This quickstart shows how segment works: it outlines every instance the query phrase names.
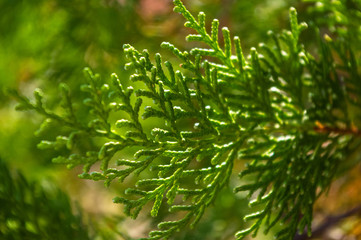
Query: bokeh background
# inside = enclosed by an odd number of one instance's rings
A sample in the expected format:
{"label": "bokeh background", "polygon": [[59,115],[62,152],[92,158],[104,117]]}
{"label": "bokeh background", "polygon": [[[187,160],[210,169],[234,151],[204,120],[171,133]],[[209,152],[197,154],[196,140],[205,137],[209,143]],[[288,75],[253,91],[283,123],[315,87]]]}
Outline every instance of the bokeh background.
{"label": "bokeh background", "polygon": [[[78,169],[69,170],[50,161],[57,153],[37,149],[37,145],[41,139],[50,139],[55,136],[53,132],[46,132],[39,136],[36,132],[43,118],[33,112],[21,112],[15,111],[16,102],[5,94],[5,89],[17,89],[30,98],[35,88],[42,88],[47,97],[49,106],[55,105],[58,100],[58,85],[63,82],[69,85],[75,98],[81,96],[79,86],[84,83],[83,68],[90,67],[104,78],[108,78],[112,72],[116,72],[125,83],[130,75],[124,70],[125,59],[122,50],[122,44],[129,43],[139,49],[147,48],[152,53],[161,52],[164,59],[173,57],[159,47],[161,42],[168,41],[185,50],[190,49],[195,43],[187,43],[184,39],[189,30],[183,27],[184,21],[180,15],[172,12],[172,0],[0,0],[0,159],[4,167],[0,174],[13,176],[5,179],[9,182],[22,178],[14,169],[21,171],[27,182],[38,184],[46,193],[52,205],[57,198],[62,199],[58,204],[68,205],[69,211],[78,216],[82,216],[81,224],[90,239],[131,239],[144,236],[157,221],[144,214],[136,221],[125,219],[120,205],[113,204],[111,200],[119,190],[116,186],[106,190],[101,183],[77,179]],[[232,34],[240,37],[246,54],[253,47],[267,40],[267,30],[278,32],[288,27],[288,8],[295,5],[301,20],[309,17],[306,3],[296,0],[189,0],[184,2],[192,13],[205,12],[209,21],[213,18],[219,19],[221,27],[228,26]],[[177,234],[174,239],[202,239],[217,240],[232,239],[235,231],[245,226],[242,216],[248,212],[247,203],[243,196],[234,196],[231,190],[224,190],[213,207],[207,213],[196,229]],[[361,198],[359,189],[360,171],[355,171],[335,183],[330,192],[331,198],[321,198],[316,208],[316,219],[322,219],[331,214],[337,214],[355,205]],[[331,228],[325,239],[353,239],[361,233],[361,218],[354,217]],[[15,228],[7,217],[0,226],[0,234]],[[0,200],[10,194],[0,187]],[[0,205],[0,216],[5,216],[5,205]],[[67,197],[59,198],[53,191],[59,191]],[[20,232],[18,238],[7,234],[8,239],[22,239]],[[265,237],[261,235],[257,239],[272,239],[271,235]],[[27,189],[29,185],[21,185],[17,189]],[[61,224],[54,231],[63,232]],[[42,196],[37,189],[33,191],[36,196]],[[37,231],[25,227],[26,231]],[[43,216],[46,221],[51,221]]]}

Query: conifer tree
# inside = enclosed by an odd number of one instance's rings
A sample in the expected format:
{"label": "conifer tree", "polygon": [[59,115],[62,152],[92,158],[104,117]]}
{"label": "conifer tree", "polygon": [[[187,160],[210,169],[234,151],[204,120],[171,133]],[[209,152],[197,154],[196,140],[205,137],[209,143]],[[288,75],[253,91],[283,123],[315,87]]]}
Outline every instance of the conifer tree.
{"label": "conifer tree", "polygon": [[[237,240],[250,235],[255,236],[262,227],[266,233],[282,222],[282,229],[276,233],[276,239],[292,239],[298,231],[312,233],[313,206],[318,197],[327,191],[335,177],[354,166],[357,162],[351,156],[360,146],[360,66],[360,51],[361,29],[359,25],[361,13],[361,2],[354,0],[320,1],[312,7],[315,19],[307,23],[299,22],[294,7],[289,10],[290,29],[279,33],[269,32],[270,42],[250,49],[249,57],[244,54],[239,36],[232,37],[227,27],[219,28],[219,20],[213,20],[209,28],[203,11],[195,18],[180,0],[174,0],[174,11],[183,15],[186,21],[185,26],[195,32],[186,37],[187,41],[201,42],[200,46],[187,51],[181,50],[169,42],[162,42],[161,47],[171,52],[179,59],[180,67],[162,59],[160,54],[151,54],[146,50],[139,51],[129,44],[124,44],[124,51],[129,61],[124,68],[131,72],[131,84],[112,73],[110,83],[88,69],[84,70],[88,82],[80,88],[87,96],[81,105],[73,103],[69,89],[64,83],[60,86],[62,98],[59,108],[47,109],[41,90],[34,91],[35,102],[13,91],[13,95],[19,100],[18,110],[34,110],[46,117],[40,130],[54,126],[54,122],[62,127],[58,137],[53,141],[43,140],[38,147],[54,149],[67,148],[69,154],[56,157],[52,162],[65,164],[69,167],[84,166],[79,178],[103,181],[106,186],[136,175],[136,184],[126,190],[124,196],[115,197],[113,201],[124,205],[125,214],[135,219],[147,203],[153,204],[149,215],[156,217],[161,208],[168,208],[171,213],[181,212],[179,219],[160,222],[157,230],[150,231],[148,239],[169,239],[179,230],[196,225],[217,197],[220,190],[228,187],[231,174],[240,174],[239,186],[234,189],[235,193],[247,191],[251,209],[262,209],[246,216],[245,220],[250,223],[249,228],[234,233]],[[306,50],[300,36],[307,26],[316,43]],[[87,118],[79,118],[77,111],[84,108],[90,110]],[[234,173],[234,164],[245,163],[245,167],[238,173]],[[85,141],[93,141],[89,148],[83,146]],[[133,157],[123,159],[130,151]],[[327,22],[322,22],[326,15]]]}

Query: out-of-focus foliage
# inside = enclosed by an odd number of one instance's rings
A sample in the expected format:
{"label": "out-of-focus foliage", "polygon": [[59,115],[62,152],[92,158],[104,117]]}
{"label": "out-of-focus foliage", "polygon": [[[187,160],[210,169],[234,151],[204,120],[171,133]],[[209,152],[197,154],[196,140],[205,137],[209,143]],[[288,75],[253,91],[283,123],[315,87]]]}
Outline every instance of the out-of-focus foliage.
{"label": "out-of-focus foliage", "polygon": [[[60,82],[66,82],[76,89],[80,85],[80,81],[83,77],[82,70],[85,66],[91,66],[104,73],[109,73],[110,69],[120,69],[123,61],[121,50],[122,43],[127,39],[141,39],[138,25],[140,21],[136,12],[137,0],[117,1],[79,0],[75,1],[45,0],[28,1],[18,0],[0,0],[0,91],[1,123],[0,132],[1,136],[0,153],[6,161],[10,160],[21,168],[31,167],[38,168],[36,162],[40,162],[42,166],[47,165],[50,153],[41,153],[36,149],[37,139],[33,134],[39,122],[39,118],[31,114],[25,116],[12,113],[13,106],[11,102],[3,92],[3,88],[9,87],[21,89],[25,93],[35,86],[45,86],[50,96],[56,96]],[[54,104],[53,98],[49,98],[48,105]],[[29,160],[25,163],[16,163],[25,158]],[[52,136],[51,131],[47,135]]]}
{"label": "out-of-focus foliage", "polygon": [[93,239],[89,233],[89,228],[84,222],[79,208],[76,215],[72,209],[71,203],[67,195],[63,192],[55,187],[49,182],[45,182],[42,185],[37,182],[29,182],[19,171],[15,174],[10,171],[5,163],[0,158],[0,239],[9,240],[36,239],[73,239],[86,240]]}
{"label": "out-of-focus foliage", "polygon": [[0,239],[9,240],[24,240],[51,239],[102,240],[129,239],[124,229],[116,226],[124,221],[124,218],[113,214],[106,216],[101,216],[102,222],[97,221],[98,216],[84,212],[79,204],[70,199],[69,195],[55,185],[54,181],[47,179],[40,181],[29,181],[20,171],[14,170],[10,170],[7,163],[0,159]]}
{"label": "out-of-focus foliage", "polygon": [[76,79],[81,76],[79,70],[86,66],[92,66],[102,71],[119,66],[120,59],[120,43],[130,38],[135,39],[140,36],[136,26],[134,6],[137,1],[126,1],[122,4],[115,1],[82,0],[70,1],[51,0],[47,1],[41,0],[32,1],[14,0],[10,1],[2,0],[0,4],[1,17],[0,28],[1,33],[0,44],[1,48],[0,77],[2,85],[15,86],[20,83],[40,78],[44,80],[47,85],[54,84],[64,81],[76,85]]}

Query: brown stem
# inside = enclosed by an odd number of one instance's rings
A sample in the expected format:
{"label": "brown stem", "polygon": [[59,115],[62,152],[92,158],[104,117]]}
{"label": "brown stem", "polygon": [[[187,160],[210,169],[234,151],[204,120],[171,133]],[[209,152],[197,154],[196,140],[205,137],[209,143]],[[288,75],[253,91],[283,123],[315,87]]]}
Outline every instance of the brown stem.
{"label": "brown stem", "polygon": [[315,122],[316,125],[313,130],[319,133],[332,133],[344,135],[348,135],[361,136],[361,130],[359,130],[356,126],[352,125],[350,129],[345,129],[341,128],[333,127],[326,126],[321,123],[318,121]]}
{"label": "brown stem", "polygon": [[330,228],[337,224],[344,219],[351,216],[361,213],[361,205],[359,205],[350,210],[339,215],[325,217],[327,218],[318,226],[312,231],[312,233],[311,237],[307,237],[307,231],[306,231],[300,235],[298,234],[297,233],[293,240],[305,240],[321,236],[322,235]]}

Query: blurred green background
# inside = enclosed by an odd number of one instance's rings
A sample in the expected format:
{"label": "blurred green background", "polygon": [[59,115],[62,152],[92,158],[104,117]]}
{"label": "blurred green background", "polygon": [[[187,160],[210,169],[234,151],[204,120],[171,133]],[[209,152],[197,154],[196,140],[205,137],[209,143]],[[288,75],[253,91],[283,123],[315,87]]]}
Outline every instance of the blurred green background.
{"label": "blurred green background", "polygon": [[[139,49],[147,48],[152,53],[161,52],[164,59],[172,57],[158,47],[162,41],[173,42],[179,49],[187,50],[195,43],[187,43],[184,39],[189,30],[183,27],[184,19],[178,14],[172,13],[172,1],[166,0],[0,0],[0,157],[6,166],[0,174],[5,174],[7,167],[14,178],[7,181],[17,181],[20,176],[14,173],[15,169],[19,169],[28,181],[40,185],[45,192],[49,192],[49,181],[54,185],[51,189],[66,193],[70,199],[60,200],[59,204],[72,205],[77,215],[74,202],[78,202],[84,216],[83,224],[88,228],[90,238],[103,239],[128,239],[145,235],[158,219],[152,220],[145,213],[138,221],[124,220],[121,206],[113,204],[111,200],[117,193],[117,188],[105,189],[101,183],[78,180],[79,169],[68,170],[50,162],[56,153],[40,150],[36,146],[40,140],[54,137],[55,133],[47,132],[38,137],[35,133],[43,119],[34,112],[18,112],[14,110],[16,103],[4,93],[7,88],[17,89],[30,98],[35,88],[41,88],[46,93],[48,106],[55,105],[58,100],[58,85],[63,82],[69,85],[75,98],[80,98],[82,93],[78,90],[84,79],[82,71],[84,67],[90,67],[104,78],[108,78],[112,72],[116,72],[125,83],[129,77],[123,66],[125,62],[122,45],[128,42]],[[245,52],[267,39],[267,31],[272,30],[276,32],[288,27],[288,8],[295,5],[302,20],[306,5],[296,0],[188,0],[184,3],[192,13],[205,12],[209,21],[214,18],[220,19],[221,26],[228,26],[232,34],[240,36]],[[214,206],[210,209],[196,229],[185,233],[179,233],[176,239],[232,239],[235,231],[243,227],[242,216],[247,212],[247,202],[240,196],[234,196],[231,190],[224,190]],[[49,198],[51,203],[57,197],[50,193]],[[4,229],[9,227],[0,225],[0,233],[4,233]],[[0,205],[0,215],[4,213],[3,205]],[[28,185],[23,184],[21,189],[28,189]],[[22,239],[15,237],[7,239]]]}

